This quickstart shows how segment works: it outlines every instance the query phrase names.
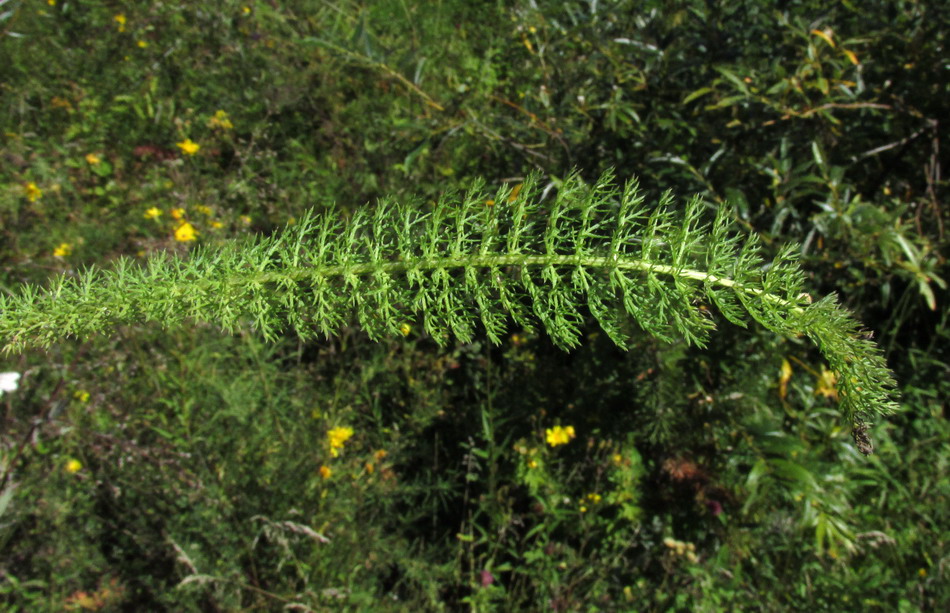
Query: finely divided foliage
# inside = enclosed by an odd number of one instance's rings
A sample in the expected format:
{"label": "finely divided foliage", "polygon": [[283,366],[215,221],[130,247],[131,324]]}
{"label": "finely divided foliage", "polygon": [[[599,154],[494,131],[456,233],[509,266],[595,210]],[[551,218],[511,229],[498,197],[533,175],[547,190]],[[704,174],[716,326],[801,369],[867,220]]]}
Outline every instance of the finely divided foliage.
{"label": "finely divided foliage", "polygon": [[110,270],[89,269],[75,277],[59,276],[47,290],[27,286],[14,296],[0,296],[0,335],[6,352],[50,345],[63,338],[105,331],[118,324],[153,320],[170,327],[188,320],[213,323],[229,331],[249,323],[270,339],[290,329],[303,338],[335,334],[354,318],[372,339],[398,332],[408,323],[417,323],[438,342],[472,340],[479,323],[492,342],[499,343],[510,321],[529,329],[540,323],[554,343],[566,349],[577,345],[588,312],[619,347],[627,346],[632,322],[662,341],[680,337],[702,347],[715,323],[707,305],[712,303],[727,320],[743,327],[749,317],[778,334],[812,338],[837,374],[843,411],[856,423],[897,408],[890,397],[893,380],[876,346],[861,336],[858,323],[830,297],[810,303],[792,247],[784,248],[772,262],[764,263],[754,238],[733,233],[730,211],[720,207],[711,225],[704,221],[707,205],[694,197],[680,212],[667,194],[657,206],[646,206],[635,181],[620,189],[608,174],[591,187],[574,175],[563,182],[549,198],[532,177],[515,196],[505,188],[490,201],[480,183],[462,197],[450,195],[429,207],[385,201],[356,211],[348,221],[332,211],[307,217],[274,236],[215,250],[197,249],[187,259],[164,254],[150,259],[142,266],[123,258]]}

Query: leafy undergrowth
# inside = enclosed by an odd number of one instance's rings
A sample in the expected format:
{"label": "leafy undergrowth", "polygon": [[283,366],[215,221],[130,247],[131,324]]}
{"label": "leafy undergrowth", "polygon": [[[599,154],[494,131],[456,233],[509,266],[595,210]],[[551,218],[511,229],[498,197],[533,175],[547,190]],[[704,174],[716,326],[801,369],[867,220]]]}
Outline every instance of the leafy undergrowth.
{"label": "leafy undergrowth", "polygon": [[673,190],[672,212],[694,193],[705,208],[730,212],[731,227],[757,236],[766,262],[794,244],[808,295],[837,297],[874,336],[898,382],[900,411],[874,422],[857,444],[839,410],[840,375],[807,338],[736,326],[699,300],[686,306],[716,329],[699,349],[674,332],[661,342],[624,320],[625,352],[611,341],[588,306],[578,309],[570,343],[508,320],[495,345],[478,326],[460,341],[434,337],[422,319],[408,320],[374,341],[348,318],[329,339],[285,330],[265,340],[251,325],[235,325],[232,335],[201,321],[168,328],[122,320],[73,340],[0,358],[0,601],[11,611],[112,610],[750,610],[941,610],[948,599],[948,398],[950,394],[946,181],[941,174],[939,122],[945,107],[945,36],[939,3],[755,1],[736,8],[703,2],[470,2],[196,3],[9,0],[0,8],[0,291],[9,298],[57,277],[81,280],[87,265],[103,269],[275,240],[306,222],[309,210],[346,220],[384,196],[429,211],[443,193],[465,194],[479,176],[501,210],[533,174],[541,206],[572,181],[592,186],[611,167],[622,183],[635,176],[648,203]]}

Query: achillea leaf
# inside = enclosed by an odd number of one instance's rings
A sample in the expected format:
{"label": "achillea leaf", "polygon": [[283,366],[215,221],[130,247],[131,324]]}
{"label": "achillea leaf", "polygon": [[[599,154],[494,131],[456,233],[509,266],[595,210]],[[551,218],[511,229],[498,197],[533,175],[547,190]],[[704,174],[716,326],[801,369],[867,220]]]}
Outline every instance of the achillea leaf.
{"label": "achillea leaf", "polygon": [[159,255],[142,266],[123,259],[111,270],[90,270],[74,278],[59,277],[45,290],[26,286],[13,296],[0,297],[0,334],[5,352],[48,346],[64,338],[107,332],[118,323],[155,321],[166,327],[180,325],[187,319],[214,323],[227,331],[249,324],[271,339],[290,328],[303,338],[333,334],[354,318],[372,338],[400,334],[406,325],[418,325],[439,342],[471,340],[479,328],[498,344],[510,320],[527,328],[540,325],[556,344],[566,349],[578,345],[585,316],[590,312],[617,346],[626,347],[631,319],[647,333],[664,340],[682,338],[702,347],[715,324],[704,305],[715,305],[728,321],[744,326],[751,319],[780,335],[805,335],[816,343],[838,376],[842,409],[856,423],[894,410],[892,377],[876,345],[860,336],[859,324],[830,297],[811,303],[803,289],[803,276],[791,247],[765,265],[754,237],[733,232],[728,209],[720,209],[711,224],[704,222],[707,206],[695,197],[677,214],[668,194],[657,207],[646,206],[635,181],[619,189],[609,174],[590,187],[571,175],[551,200],[543,200],[536,176],[527,180],[516,195],[505,189],[489,199],[480,183],[462,197],[448,195],[427,211],[386,200],[341,222],[333,212],[308,216],[276,235],[251,242],[236,242],[221,250],[198,249],[187,258]]}

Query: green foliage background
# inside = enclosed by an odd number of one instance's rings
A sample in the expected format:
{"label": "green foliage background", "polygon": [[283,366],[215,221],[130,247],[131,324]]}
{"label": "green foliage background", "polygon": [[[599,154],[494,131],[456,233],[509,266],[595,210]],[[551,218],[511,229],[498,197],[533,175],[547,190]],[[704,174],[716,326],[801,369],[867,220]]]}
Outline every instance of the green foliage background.
{"label": "green foliage background", "polygon": [[[939,610],[948,603],[948,397],[950,393],[946,180],[942,178],[948,10],[942,2],[699,1],[471,2],[101,2],[9,0],[0,9],[0,291],[13,297],[25,285],[130,258],[189,253],[197,243],[176,241],[175,229],[187,220],[208,253],[300,223],[310,209],[349,219],[357,208],[384,199],[425,209],[447,193],[465,193],[482,177],[500,205],[532,173],[540,173],[539,192],[557,192],[573,173],[591,186],[609,168],[623,181],[636,176],[647,202],[672,189],[681,204],[697,193],[710,208],[735,207],[735,227],[759,235],[766,257],[796,243],[809,294],[834,293],[873,333],[899,383],[901,411],[872,425],[875,455],[858,454],[820,354],[804,340],[736,326],[717,314],[707,348],[634,334],[622,352],[588,319],[580,328],[581,346],[564,353],[543,332],[515,330],[495,346],[483,334],[441,346],[419,324],[375,342],[357,326],[323,341],[288,332],[269,342],[250,325],[228,334],[204,322],[170,329],[136,324],[0,359],[0,371],[23,372],[18,391],[4,394],[0,462],[0,596],[9,610],[627,610]],[[546,429],[572,425],[577,437],[561,447],[545,444]],[[343,426],[355,432],[340,450],[331,447],[327,432]],[[187,138],[201,146],[193,156],[175,146]]]}

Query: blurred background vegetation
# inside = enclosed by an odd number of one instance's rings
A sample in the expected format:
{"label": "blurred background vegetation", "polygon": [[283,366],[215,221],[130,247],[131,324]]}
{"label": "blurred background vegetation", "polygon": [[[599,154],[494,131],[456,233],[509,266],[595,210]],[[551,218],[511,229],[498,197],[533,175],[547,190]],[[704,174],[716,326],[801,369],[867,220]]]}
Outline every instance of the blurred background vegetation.
{"label": "blurred background vegetation", "polygon": [[251,330],[233,337],[203,326],[171,331],[143,325],[60,345],[53,351],[0,357],[0,371],[21,373],[18,389],[0,396],[0,602],[10,611],[461,610],[623,611],[940,610],[948,604],[950,325],[948,318],[946,126],[950,8],[941,0],[684,0],[470,1],[465,0],[127,1],[7,0],[0,2],[0,292],[126,255],[140,257],[268,233],[313,208],[346,212],[386,194],[424,203],[483,176],[491,186],[516,185],[534,169],[553,187],[574,168],[591,180],[610,167],[656,196],[667,190],[736,207],[736,223],[759,233],[768,249],[796,242],[814,294],[836,292],[880,342],[900,383],[902,411],[871,429],[877,453],[863,458],[836,410],[833,376],[808,344],[724,322],[706,351],[645,338],[622,354],[592,327],[584,347],[561,353],[544,337],[515,332],[501,347],[481,341],[441,350],[418,330],[375,344],[355,328],[323,343],[265,342]]}

